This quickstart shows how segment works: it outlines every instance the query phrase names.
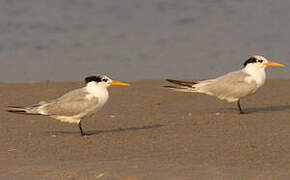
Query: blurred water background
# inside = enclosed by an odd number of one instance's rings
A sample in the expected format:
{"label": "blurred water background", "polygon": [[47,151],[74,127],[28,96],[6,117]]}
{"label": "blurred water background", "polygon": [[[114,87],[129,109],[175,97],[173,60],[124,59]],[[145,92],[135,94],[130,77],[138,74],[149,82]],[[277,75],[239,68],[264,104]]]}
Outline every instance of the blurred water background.
{"label": "blurred water background", "polygon": [[[281,0],[145,0],[0,0],[0,82],[17,82],[81,80],[87,75],[104,73],[115,79],[122,80],[156,79],[165,78],[204,79],[220,75],[240,68],[244,61],[251,55],[263,55],[270,59],[290,66],[290,20],[290,1]],[[267,77],[274,78],[290,78],[290,71],[286,69],[272,68]]]}

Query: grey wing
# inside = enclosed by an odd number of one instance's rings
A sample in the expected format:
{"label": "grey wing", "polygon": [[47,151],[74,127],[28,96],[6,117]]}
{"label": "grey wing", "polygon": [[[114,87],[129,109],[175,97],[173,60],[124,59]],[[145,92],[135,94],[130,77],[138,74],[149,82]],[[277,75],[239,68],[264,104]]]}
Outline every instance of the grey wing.
{"label": "grey wing", "polygon": [[88,98],[87,96],[88,94],[85,90],[81,89],[77,89],[77,90],[72,91],[57,99],[50,102],[43,106],[44,111],[46,111],[47,115],[64,116],[73,116],[78,115],[84,113],[84,115],[91,111],[97,106],[98,102],[98,98],[96,97],[92,97]]}
{"label": "grey wing", "polygon": [[[255,81],[254,80],[250,81],[250,76],[245,73],[241,71],[236,71],[227,74],[216,79],[211,81],[211,83],[207,83],[205,86],[201,86],[200,88],[204,93],[215,96],[221,99],[226,99],[229,101],[236,101],[236,100],[253,93],[257,90],[257,85]],[[199,84],[202,85],[202,83]]]}

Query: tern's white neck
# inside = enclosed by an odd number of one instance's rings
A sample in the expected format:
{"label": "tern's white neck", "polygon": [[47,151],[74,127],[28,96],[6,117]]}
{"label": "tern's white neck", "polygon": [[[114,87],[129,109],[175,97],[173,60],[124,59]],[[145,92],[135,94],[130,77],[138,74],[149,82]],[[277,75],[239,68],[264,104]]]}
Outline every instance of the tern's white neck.
{"label": "tern's white neck", "polygon": [[106,98],[108,97],[108,93],[107,86],[104,85],[106,84],[100,83],[91,82],[87,84],[86,87],[87,91],[93,95],[99,97],[106,97]]}
{"label": "tern's white neck", "polygon": [[266,78],[265,67],[251,65],[247,65],[243,70],[243,71],[251,76],[251,78],[255,80],[258,86],[259,87],[263,85],[265,81]]}
{"label": "tern's white neck", "polygon": [[104,83],[89,82],[86,86],[85,89],[90,93],[87,96],[88,99],[96,97],[98,98],[98,103],[96,105],[96,109],[98,109],[102,107],[107,101],[109,97],[109,94],[107,88],[108,86]]}

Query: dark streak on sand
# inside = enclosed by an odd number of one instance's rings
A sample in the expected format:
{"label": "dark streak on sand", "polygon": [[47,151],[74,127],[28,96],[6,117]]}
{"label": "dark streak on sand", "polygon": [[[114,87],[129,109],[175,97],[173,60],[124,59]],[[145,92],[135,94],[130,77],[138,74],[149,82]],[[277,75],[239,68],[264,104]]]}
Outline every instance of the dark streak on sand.
{"label": "dark streak on sand", "polygon": [[[78,132],[77,125],[64,123],[42,116],[27,116],[7,112],[1,108],[0,129],[0,179],[117,179],[126,180],[131,179],[142,180],[155,179],[178,180],[190,179],[207,180],[246,180],[250,179],[263,180],[270,180],[274,179],[285,180],[290,179],[290,123],[289,119],[290,111],[290,80],[270,80],[254,95],[243,100],[243,107],[249,114],[239,115],[235,105],[201,94],[171,92],[161,86],[169,85],[163,80],[155,80],[151,81],[133,81],[131,88],[110,87],[111,98],[102,111],[84,120],[84,126],[92,136],[81,137]],[[66,82],[62,83],[44,82],[40,83],[12,84],[0,83],[0,101],[3,108],[7,105],[22,105],[55,98],[67,91],[82,86],[80,82]]]}

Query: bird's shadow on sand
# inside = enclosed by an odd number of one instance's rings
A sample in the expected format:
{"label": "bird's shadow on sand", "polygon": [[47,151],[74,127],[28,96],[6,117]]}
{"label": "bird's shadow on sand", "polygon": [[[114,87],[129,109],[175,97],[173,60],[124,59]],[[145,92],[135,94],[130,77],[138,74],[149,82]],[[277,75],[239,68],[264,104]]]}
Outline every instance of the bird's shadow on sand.
{"label": "bird's shadow on sand", "polygon": [[[280,106],[275,106],[259,107],[254,107],[246,108],[246,107],[242,109],[245,111],[245,114],[250,114],[260,112],[268,112],[285,111],[290,110],[290,105],[278,105]],[[238,112],[238,109],[236,108],[228,108],[226,109],[221,109],[221,111],[225,111],[226,112],[231,111],[235,112],[234,111]]]}
{"label": "bird's shadow on sand", "polygon": [[285,111],[290,110],[290,105],[278,105],[280,106],[275,106],[259,107],[249,108],[248,107],[247,112],[251,113],[260,112],[270,112],[281,111]]}
{"label": "bird's shadow on sand", "polygon": [[[88,136],[95,135],[105,133],[114,133],[119,132],[134,131],[150,129],[156,128],[160,128],[164,126],[165,125],[160,124],[156,124],[154,125],[147,125],[138,127],[120,128],[115,129],[99,130],[91,130],[85,131],[87,137]],[[80,132],[78,131],[47,131],[47,133],[54,134],[80,134]]]}

